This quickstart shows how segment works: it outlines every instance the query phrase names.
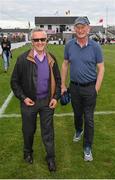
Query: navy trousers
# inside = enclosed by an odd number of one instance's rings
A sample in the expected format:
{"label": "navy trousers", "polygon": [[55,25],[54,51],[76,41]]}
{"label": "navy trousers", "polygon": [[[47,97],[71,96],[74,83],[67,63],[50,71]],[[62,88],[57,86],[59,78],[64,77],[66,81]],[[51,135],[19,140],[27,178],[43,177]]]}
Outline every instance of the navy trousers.
{"label": "navy trousers", "polygon": [[[97,94],[95,88],[95,84],[90,84],[86,86],[82,86],[78,84],[76,84],[70,83],[70,85],[71,101],[72,105],[74,114],[74,122],[76,131],[82,131],[83,129],[84,128],[84,132],[83,145],[84,147],[89,146],[91,147],[93,143],[94,131],[94,111],[96,104],[96,100]],[[83,126],[84,123],[84,127]]]}
{"label": "navy trousers", "polygon": [[24,141],[24,153],[32,153],[33,151],[33,144],[34,136],[36,129],[36,125],[37,115],[39,112],[40,120],[41,134],[43,142],[44,143],[47,155],[46,158],[48,159],[53,158],[55,157],[54,146],[54,133],[53,120],[54,110],[50,109],[48,105],[48,100],[46,99],[41,99],[36,101],[34,106],[27,106],[23,103],[21,103],[21,107],[22,123],[22,129]]}

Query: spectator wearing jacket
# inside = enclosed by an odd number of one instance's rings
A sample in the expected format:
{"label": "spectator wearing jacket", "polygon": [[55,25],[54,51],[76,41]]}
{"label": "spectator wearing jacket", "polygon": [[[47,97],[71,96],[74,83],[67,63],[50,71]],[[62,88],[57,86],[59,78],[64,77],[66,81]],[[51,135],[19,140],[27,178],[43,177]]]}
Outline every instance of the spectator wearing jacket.
{"label": "spectator wearing jacket", "polygon": [[31,33],[32,49],[24,53],[18,57],[17,61],[12,74],[11,81],[11,87],[15,95],[20,101],[21,107],[22,123],[22,127],[24,142],[24,157],[25,161],[29,163],[33,163],[33,144],[34,136],[36,129],[36,125],[37,115],[39,112],[40,120],[41,134],[43,142],[45,146],[46,152],[46,160],[50,171],[55,171],[56,169],[55,158],[54,135],[53,117],[55,108],[57,104],[57,102],[60,97],[60,93],[61,89],[60,86],[61,82],[59,69],[57,64],[56,59],[52,54],[46,51],[47,40],[47,36],[46,32],[40,29],[33,29]]}
{"label": "spectator wearing jacket", "polygon": [[9,66],[10,56],[11,43],[8,39],[8,37],[9,36],[5,35],[4,34],[3,39],[1,43],[2,50],[2,54],[4,66],[4,72],[7,72]]}

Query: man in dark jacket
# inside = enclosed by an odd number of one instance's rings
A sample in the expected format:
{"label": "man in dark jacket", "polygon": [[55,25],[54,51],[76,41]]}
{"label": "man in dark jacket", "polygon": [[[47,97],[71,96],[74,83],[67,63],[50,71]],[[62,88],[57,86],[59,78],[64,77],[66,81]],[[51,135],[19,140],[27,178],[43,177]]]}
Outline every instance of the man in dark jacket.
{"label": "man in dark jacket", "polygon": [[2,55],[4,63],[4,72],[7,72],[9,65],[10,55],[11,43],[8,39],[7,35],[5,35],[4,34],[3,39],[1,43],[2,51]]}
{"label": "man in dark jacket", "polygon": [[21,105],[22,124],[22,128],[24,140],[24,157],[25,161],[29,163],[33,163],[33,151],[32,147],[33,145],[34,135],[36,128],[37,113],[39,113],[40,117],[41,134],[46,151],[47,155],[46,156],[46,160],[50,171],[56,171],[55,161],[54,138],[54,133],[53,120],[54,110],[57,104],[57,101],[60,97],[60,93],[61,89],[60,87],[61,81],[59,69],[55,57],[50,53],[45,50],[47,43],[47,35],[45,31],[38,29],[33,29],[31,34],[32,44],[33,45],[32,49],[24,53],[20,56],[18,58],[12,74],[11,81],[11,87],[16,97],[20,99]]}

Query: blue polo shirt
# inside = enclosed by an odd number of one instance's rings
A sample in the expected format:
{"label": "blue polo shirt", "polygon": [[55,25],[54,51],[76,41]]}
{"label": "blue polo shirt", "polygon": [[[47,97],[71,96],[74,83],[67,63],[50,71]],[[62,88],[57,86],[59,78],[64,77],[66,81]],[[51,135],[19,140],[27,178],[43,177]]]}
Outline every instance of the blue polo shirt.
{"label": "blue polo shirt", "polygon": [[69,61],[70,65],[70,80],[75,82],[82,83],[87,83],[93,81],[95,81],[97,77],[96,66],[98,63],[102,63],[103,61],[103,57],[101,48],[99,44],[93,40],[89,39],[87,45],[81,48],[79,44],[77,43],[76,38],[71,40],[65,45],[64,55],[64,59]]}

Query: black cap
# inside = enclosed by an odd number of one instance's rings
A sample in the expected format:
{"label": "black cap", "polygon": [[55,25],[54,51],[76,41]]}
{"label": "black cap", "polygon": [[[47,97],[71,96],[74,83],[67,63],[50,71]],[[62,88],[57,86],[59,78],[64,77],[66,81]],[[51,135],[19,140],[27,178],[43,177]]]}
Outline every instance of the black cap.
{"label": "black cap", "polygon": [[87,25],[91,24],[90,23],[87,17],[77,17],[79,18],[75,19],[74,25],[82,24],[85,25],[86,24]]}
{"label": "black cap", "polygon": [[66,91],[66,93],[65,91],[63,95],[61,95],[60,102],[61,105],[67,105],[71,100],[71,96],[69,90]]}

